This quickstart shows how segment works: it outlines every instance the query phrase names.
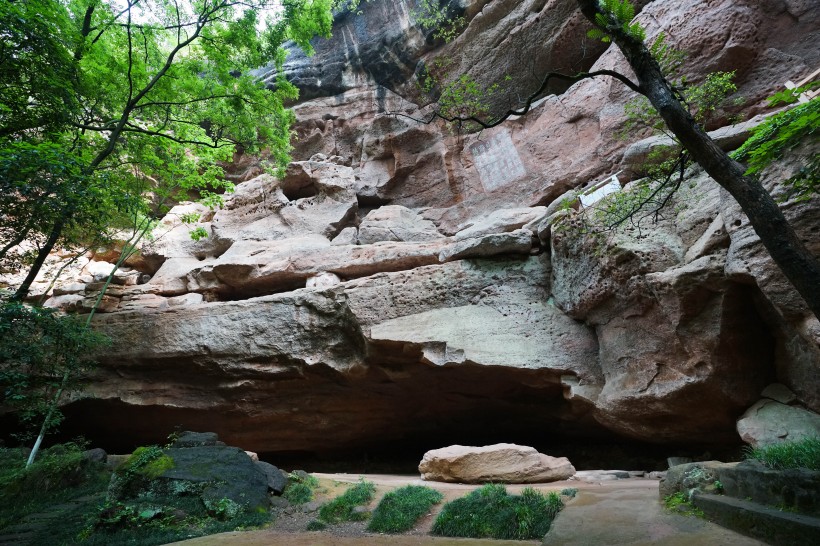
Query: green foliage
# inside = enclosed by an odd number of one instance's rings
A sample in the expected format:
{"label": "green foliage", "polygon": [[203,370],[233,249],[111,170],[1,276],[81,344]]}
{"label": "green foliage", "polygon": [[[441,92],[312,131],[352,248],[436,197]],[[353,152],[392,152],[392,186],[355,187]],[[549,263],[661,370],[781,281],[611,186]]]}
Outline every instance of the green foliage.
{"label": "green foliage", "polygon": [[691,500],[687,494],[683,492],[677,492],[664,498],[664,505],[668,511],[671,511],[676,513],[700,517],[705,517],[703,511],[692,504]]}
{"label": "green foliage", "polygon": [[808,437],[794,441],[782,442],[754,448],[748,448],[745,455],[747,459],[756,460],[771,468],[779,470],[783,469],[802,468],[813,470],[820,470],[820,437]]}
{"label": "green foliage", "polygon": [[[103,245],[107,228],[123,228],[128,215],[142,208],[142,199],[129,193],[123,179],[110,176],[109,172],[99,172],[91,175],[84,172],[84,165],[73,153],[67,152],[63,146],[52,142],[29,142],[20,140],[3,143],[0,138],[0,210],[5,211],[0,217],[0,268],[18,268],[28,263],[27,257],[9,246],[24,237],[31,242],[42,244],[54,224],[62,218],[65,222],[61,244],[70,247],[90,241]],[[63,217],[65,210],[72,210],[73,214],[68,218]]]}
{"label": "green foliage", "polygon": [[463,74],[444,88],[438,100],[441,114],[445,117],[479,117],[488,115],[490,107],[487,98],[497,91],[499,87],[497,83],[485,88],[480,85],[469,75]]}
{"label": "green foliage", "polygon": [[689,501],[688,496],[683,492],[676,492],[675,494],[669,495],[664,498],[664,503],[665,507],[669,510],[675,510],[682,506],[689,506]]}
{"label": "green foliage", "polygon": [[76,40],[76,29],[61,4],[52,0],[27,0],[14,2],[10,1],[0,3],[0,70],[0,139],[22,135],[32,131],[42,134],[62,130],[69,121],[81,109],[75,92],[77,83],[71,50],[65,45]]}
{"label": "green foliage", "polygon": [[158,499],[165,502],[154,504],[133,504],[111,501],[104,503],[85,527],[67,542],[93,546],[128,546],[141,545],[148,546],[169,543],[196,537],[230,531],[238,531],[261,527],[269,523],[271,517],[267,514],[239,511],[232,515],[232,501],[221,499],[213,503],[214,508],[210,511],[195,497],[177,497],[173,499]]}
{"label": "green foliage", "polygon": [[109,490],[109,496],[116,499],[129,497],[134,495],[146,486],[149,481],[162,475],[165,471],[174,467],[173,460],[163,452],[159,446],[152,445],[148,446],[138,447],[124,463],[116,469]]}
{"label": "green foliage", "polygon": [[[451,3],[440,0],[417,0],[411,14],[416,23],[424,30],[433,30],[433,37],[448,42],[452,41],[463,29],[466,25],[466,21],[463,16],[459,15],[456,7]],[[333,8],[337,10],[345,10],[361,15],[360,6],[362,0],[334,0]]]}
{"label": "green foliage", "polygon": [[525,540],[542,538],[549,530],[553,520],[563,506],[560,496],[554,492],[545,495],[531,488],[525,488],[520,496],[508,494],[504,486],[497,484],[487,484],[464,497],[446,504],[433,525],[432,534],[455,537],[510,539]]}
{"label": "green foliage", "polygon": [[371,482],[366,481],[363,479],[356,484],[347,489],[342,495],[322,505],[319,511],[319,519],[327,523],[333,524],[345,521],[355,521],[366,519],[366,514],[358,514],[353,510],[358,506],[365,505],[372,501],[375,493],[375,485]]}
{"label": "green foliage", "polygon": [[368,525],[368,530],[383,533],[402,533],[411,529],[420,518],[427,514],[432,506],[441,502],[444,497],[441,493],[428,487],[409,485],[386,494],[381,500],[373,513],[372,518]]}
{"label": "green foliage", "polygon": [[574,498],[577,494],[579,489],[575,488],[566,488],[560,491],[560,495],[569,497],[570,498]]}
{"label": "green foliage", "polygon": [[645,31],[639,23],[631,23],[635,16],[635,9],[633,4],[627,0],[600,0],[599,5],[602,13],[597,13],[595,19],[596,28],[591,30],[586,34],[593,39],[599,39],[604,42],[610,42],[612,32],[617,31],[621,32],[634,39],[643,42],[646,37]]}
{"label": "green foliage", "polygon": [[[716,113],[722,108],[729,105],[727,98],[738,90],[734,83],[735,71],[729,72],[716,72],[708,74],[703,84],[688,86],[684,91],[683,95],[685,102],[694,108],[693,116],[698,123],[704,125],[713,119]],[[737,100],[733,104],[738,105]]]}
{"label": "green foliage", "polygon": [[426,30],[434,30],[433,34],[434,38],[449,42],[456,38],[467,24],[463,16],[457,15],[449,3],[443,8],[439,0],[420,0],[412,13],[417,23],[422,28]]}
{"label": "green foliage", "polygon": [[[285,57],[284,42],[291,39],[311,53],[310,40],[315,34],[330,35],[332,0],[210,0],[204,1],[144,0],[124,4],[113,0],[28,0],[0,3],[0,127],[0,204],[4,213],[0,221],[0,260],[22,237],[49,242],[39,249],[41,257],[57,244],[69,247],[79,242],[97,242],[121,215],[133,223],[141,215],[163,215],[165,210],[153,210],[142,197],[152,195],[160,203],[197,190],[208,206],[217,206],[232,185],[224,180],[219,162],[229,160],[238,144],[251,153],[264,147],[270,150],[270,170],[281,172],[289,160],[292,114],[283,104],[297,97],[297,89],[280,75],[273,89],[250,73],[273,60],[280,69]],[[278,6],[282,8],[263,33],[257,30],[261,12]],[[194,238],[206,235],[202,230],[192,230]]]}
{"label": "green foliage", "polygon": [[[781,158],[786,152],[807,141],[816,143],[820,129],[820,98],[816,98],[806,103],[776,114],[754,129],[752,136],[732,154],[733,158],[747,165],[746,175],[758,175],[773,162]],[[787,198],[793,198],[799,201],[805,201],[820,193],[820,154],[815,153],[810,157],[805,165],[793,176],[784,182],[787,189]]]}
{"label": "green foliage", "polygon": [[139,447],[115,472],[108,489],[108,499],[85,525],[81,535],[83,544],[161,544],[198,536],[259,526],[269,522],[270,516],[266,510],[255,511],[227,497],[211,498],[201,496],[205,482],[190,482],[182,480],[155,480],[174,466],[173,460],[158,446]]}
{"label": "green foliage", "polygon": [[783,90],[776,93],[768,99],[770,106],[777,106],[783,104],[794,104],[798,102],[801,95],[806,92],[816,89],[820,86],[820,81],[816,81],[802,86]]}
{"label": "green foliage", "polygon": [[319,484],[317,479],[313,476],[302,472],[288,473],[288,482],[283,492],[282,496],[286,499],[293,505],[298,505],[307,503],[313,500],[315,490]]}
{"label": "green foliage", "polygon": [[81,443],[68,443],[53,446],[42,451],[40,457],[26,469],[25,464],[27,455],[23,450],[0,448],[0,499],[14,499],[14,502],[0,502],[0,528],[17,523],[26,515],[46,510],[50,504],[61,504],[72,498],[103,492],[107,486],[110,473],[102,464],[90,461],[83,456],[85,445]]}
{"label": "green foliage", "polygon": [[[67,374],[69,378],[64,387],[64,392],[78,389],[82,384],[83,374],[94,367],[94,352],[109,342],[108,338],[90,329],[73,317],[60,316],[54,310],[24,305],[18,302],[0,302],[0,405],[17,410],[18,416],[28,430],[33,425],[39,426],[51,407],[55,396],[59,392]],[[45,428],[52,429],[63,419],[60,411],[53,411]]]}

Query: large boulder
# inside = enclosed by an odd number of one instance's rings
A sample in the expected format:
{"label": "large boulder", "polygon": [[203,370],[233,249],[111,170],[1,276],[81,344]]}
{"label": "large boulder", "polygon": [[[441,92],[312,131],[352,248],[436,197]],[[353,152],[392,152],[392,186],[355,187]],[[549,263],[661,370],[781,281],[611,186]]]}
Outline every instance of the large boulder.
{"label": "large boulder", "polygon": [[747,410],[737,422],[737,432],[744,441],[754,447],[786,441],[794,441],[809,437],[820,437],[820,415],[811,411],[799,407],[791,406],[769,399],[762,399]]}
{"label": "large boulder", "polygon": [[[161,449],[154,446],[139,448],[115,471],[108,489],[108,499],[140,507],[147,503],[159,507],[174,507],[178,498],[198,498],[210,514],[220,516],[231,516],[243,511],[250,513],[267,510],[269,506],[268,490],[269,480],[268,473],[242,449],[224,445],[211,433],[185,433],[175,445],[181,446]],[[161,512],[166,508],[155,508]]]}
{"label": "large boulder", "polygon": [[537,483],[557,481],[567,479],[575,474],[575,469],[566,457],[557,458],[540,453],[531,447],[512,444],[496,444],[489,446],[479,447],[455,445],[440,449],[428,451],[424,456],[419,466],[423,480],[468,483]]}

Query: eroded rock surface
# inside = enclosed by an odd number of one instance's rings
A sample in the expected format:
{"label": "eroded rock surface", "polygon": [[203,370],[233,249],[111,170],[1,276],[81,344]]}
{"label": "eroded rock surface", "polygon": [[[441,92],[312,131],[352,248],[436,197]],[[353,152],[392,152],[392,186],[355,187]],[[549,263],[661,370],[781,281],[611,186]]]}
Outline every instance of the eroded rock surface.
{"label": "eroded rock surface", "polygon": [[[617,171],[628,192],[641,171],[640,160],[656,142],[637,132],[619,140],[631,92],[610,77],[585,80],[540,98],[528,114],[479,133],[459,133],[440,123],[419,123],[431,109],[411,78],[440,59],[452,59],[440,77],[510,75],[509,87],[487,98],[493,109],[514,106],[547,70],[615,69],[630,74],[618,50],[585,39],[586,28],[572,1],[456,1],[469,25],[447,46],[413,23],[414,2],[364,2],[364,17],[343,17],[331,43],[318,43],[315,58],[292,57],[285,70],[304,92],[295,109],[294,161],[281,181],[263,173],[256,158],[238,155],[230,173],[238,188],[217,212],[186,202],[172,210],[139,255],[128,262],[106,294],[95,324],[115,340],[87,391],[65,409],[87,435],[117,437],[124,419],[135,442],[155,443],[177,425],[217,431],[227,442],[260,452],[317,452],[350,449],[413,439],[445,445],[483,435],[496,443],[507,435],[567,433],[590,438],[615,437],[651,442],[726,445],[740,443],[735,421],[759,400],[762,388],[778,380],[795,394],[794,403],[820,410],[820,325],[777,271],[737,205],[707,176],[695,168],[658,219],[593,236],[578,230],[578,195]],[[650,40],[664,30],[671,44],[689,52],[683,70],[697,82],[710,71],[736,69],[739,93],[748,98],[743,114],[766,113],[764,97],[813,71],[820,61],[817,2],[655,1],[638,3]],[[84,255],[51,292],[44,277],[35,284],[34,298],[50,292],[49,306],[74,311],[89,310],[119,252],[114,247]],[[819,253],[818,199],[782,205],[811,249]],[[792,157],[763,174],[772,191],[800,165]],[[179,216],[196,212],[209,237],[193,242]],[[722,130],[732,147],[747,127]],[[69,257],[54,255],[45,269],[53,274]],[[729,111],[709,129],[725,125]]]}

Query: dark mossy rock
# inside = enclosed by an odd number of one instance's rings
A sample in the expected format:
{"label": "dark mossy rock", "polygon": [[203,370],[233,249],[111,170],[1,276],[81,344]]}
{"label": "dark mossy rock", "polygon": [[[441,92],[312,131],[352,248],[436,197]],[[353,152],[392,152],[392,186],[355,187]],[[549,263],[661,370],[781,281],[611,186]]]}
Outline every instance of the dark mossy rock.
{"label": "dark mossy rock", "polygon": [[115,472],[109,487],[109,500],[128,503],[136,499],[164,504],[174,504],[174,499],[187,498],[198,498],[210,514],[222,517],[230,517],[239,512],[263,512],[269,509],[268,489],[269,477],[241,448],[220,445],[209,445],[193,447],[160,449],[156,447],[140,448]]}
{"label": "dark mossy rock", "polygon": [[202,488],[200,495],[206,505],[228,499],[250,511],[268,510],[268,477],[242,449],[236,447],[212,445],[196,447],[165,449],[164,453],[173,460],[174,466],[161,474],[155,481],[170,481],[169,485],[178,489],[186,484],[196,485]]}
{"label": "dark mossy rock", "polygon": [[275,466],[269,463],[262,461],[255,461],[255,465],[264,473],[267,479],[268,488],[276,495],[281,495],[286,487],[288,480],[286,473]]}
{"label": "dark mossy rock", "polygon": [[662,498],[680,491],[688,493],[694,491],[705,493],[721,493],[734,498],[751,500],[758,503],[820,518],[820,471],[801,469],[774,470],[754,461],[745,461],[738,463],[723,463],[716,461],[703,462],[679,465],[669,469],[665,478],[660,483],[659,493]]}
{"label": "dark mossy rock", "polygon": [[225,444],[219,440],[217,434],[212,432],[200,432],[184,431],[178,435],[171,445],[172,448],[184,448],[210,446],[224,446]]}

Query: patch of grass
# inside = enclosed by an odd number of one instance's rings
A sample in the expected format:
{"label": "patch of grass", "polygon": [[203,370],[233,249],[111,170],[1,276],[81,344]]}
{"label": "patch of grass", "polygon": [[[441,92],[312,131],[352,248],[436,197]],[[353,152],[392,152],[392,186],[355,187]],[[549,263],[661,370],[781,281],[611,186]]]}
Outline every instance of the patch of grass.
{"label": "patch of grass", "polygon": [[293,473],[288,474],[288,482],[283,492],[282,496],[293,505],[299,505],[308,503],[314,499],[314,491],[318,488],[319,484],[318,480],[313,476],[304,472],[298,471]]}
{"label": "patch of grass", "polygon": [[664,498],[664,503],[665,507],[669,510],[674,510],[683,505],[688,505],[689,501],[688,497],[685,493],[681,492],[676,492],[675,494],[669,495]]}
{"label": "patch of grass", "polygon": [[373,513],[372,518],[368,526],[368,530],[383,533],[400,533],[410,530],[420,518],[427,514],[432,506],[439,503],[443,500],[443,495],[439,492],[428,487],[409,485],[386,494],[381,500]]}
{"label": "patch of grass", "polygon": [[746,454],[747,459],[756,460],[773,469],[780,470],[784,469],[805,468],[812,470],[820,470],[820,437],[807,437],[800,440],[773,444],[747,449]]}
{"label": "patch of grass", "polygon": [[667,510],[669,511],[686,515],[694,515],[700,517],[704,517],[703,511],[693,505],[690,500],[687,494],[679,491],[664,498],[664,504]]}
{"label": "patch of grass", "polygon": [[344,521],[360,521],[367,518],[367,514],[358,514],[353,510],[358,506],[365,505],[372,501],[375,493],[375,485],[362,479],[361,481],[349,488],[340,496],[322,505],[319,511],[319,519],[327,523],[338,523]]}
{"label": "patch of grass", "polygon": [[309,522],[306,527],[306,531],[321,531],[327,528],[327,524],[319,519],[314,519]]}
{"label": "patch of grass", "polygon": [[575,488],[565,488],[560,491],[560,495],[569,497],[570,498],[574,498],[577,494],[579,489]]}
{"label": "patch of grass", "polygon": [[564,505],[556,491],[545,495],[531,488],[525,488],[520,495],[509,495],[503,485],[495,484],[487,484],[463,497],[446,504],[433,525],[432,533],[436,535],[455,537],[509,539],[525,540],[542,538],[549,530],[553,520]]}

